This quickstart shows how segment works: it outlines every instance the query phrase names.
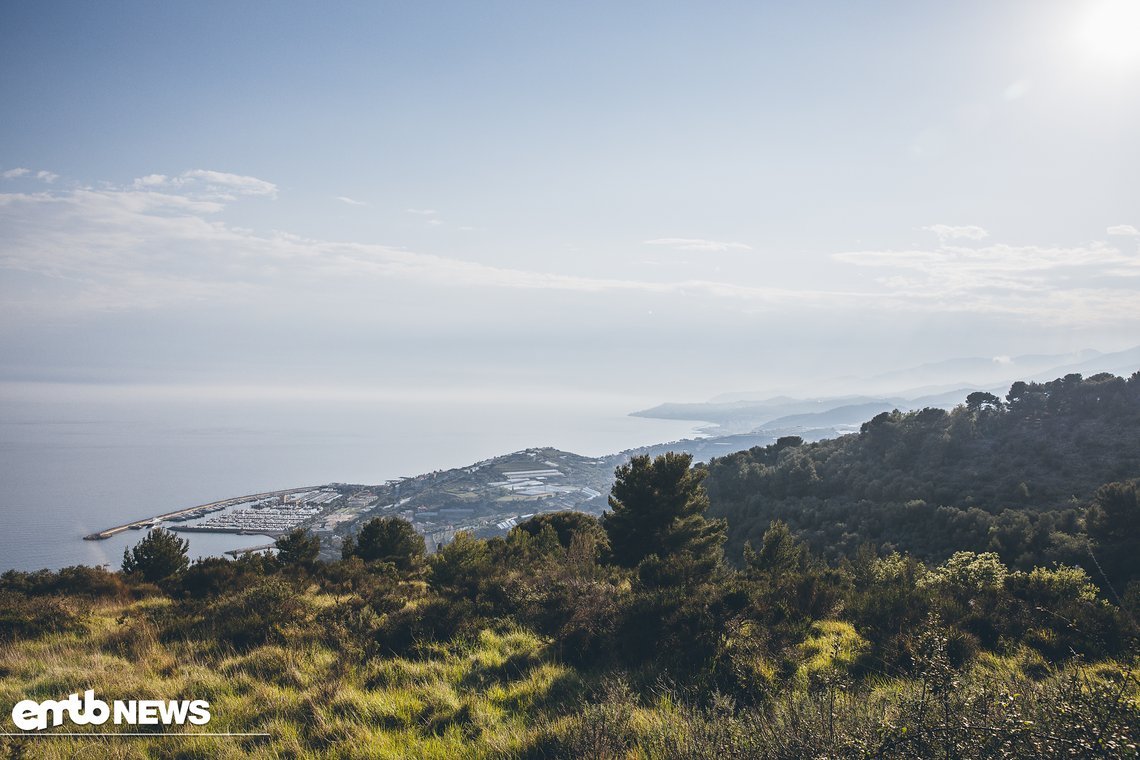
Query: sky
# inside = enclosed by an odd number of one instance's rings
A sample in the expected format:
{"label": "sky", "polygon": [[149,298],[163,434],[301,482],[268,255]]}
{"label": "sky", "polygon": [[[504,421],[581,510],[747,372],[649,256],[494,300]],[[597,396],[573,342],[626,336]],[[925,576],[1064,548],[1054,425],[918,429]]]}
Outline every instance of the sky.
{"label": "sky", "polygon": [[1140,337],[1140,0],[965,0],[953,3],[393,2],[70,2],[9,0],[0,10],[0,386],[44,398],[91,389],[247,396],[552,394],[605,394],[631,388],[658,400],[697,400],[735,389],[792,388],[810,378],[867,375],[949,357],[1125,349]]}

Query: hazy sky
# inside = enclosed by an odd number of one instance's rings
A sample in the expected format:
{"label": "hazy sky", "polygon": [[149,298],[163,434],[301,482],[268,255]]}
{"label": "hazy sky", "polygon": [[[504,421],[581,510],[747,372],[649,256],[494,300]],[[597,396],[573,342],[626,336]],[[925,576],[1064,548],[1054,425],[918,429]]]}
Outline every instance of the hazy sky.
{"label": "hazy sky", "polygon": [[592,391],[636,387],[664,401],[781,385],[804,376],[866,374],[952,356],[1126,348],[1140,339],[1140,0],[737,3],[600,2],[186,3],[8,1],[0,14],[0,383],[52,393],[63,383],[185,388],[244,393]]}

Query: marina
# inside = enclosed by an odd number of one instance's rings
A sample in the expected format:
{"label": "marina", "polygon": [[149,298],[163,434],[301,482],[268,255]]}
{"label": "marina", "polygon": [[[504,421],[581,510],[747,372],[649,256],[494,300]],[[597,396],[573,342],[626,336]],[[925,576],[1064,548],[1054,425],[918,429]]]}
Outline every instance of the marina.
{"label": "marina", "polygon": [[164,522],[182,522],[202,517],[213,512],[219,512],[236,505],[321,490],[325,486],[308,486],[229,498],[126,523],[84,536],[85,541],[103,540],[128,530],[140,530],[155,527]]}
{"label": "marina", "polygon": [[242,503],[239,508],[192,525],[173,525],[171,530],[189,532],[213,532],[247,534],[284,534],[324,512],[327,504],[339,498],[340,494],[330,489],[319,490]]}

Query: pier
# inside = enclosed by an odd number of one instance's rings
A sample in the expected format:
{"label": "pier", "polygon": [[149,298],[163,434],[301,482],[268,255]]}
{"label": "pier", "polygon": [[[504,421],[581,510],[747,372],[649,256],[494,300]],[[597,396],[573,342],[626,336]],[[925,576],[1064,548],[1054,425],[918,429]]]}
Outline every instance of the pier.
{"label": "pier", "polygon": [[84,540],[103,540],[129,529],[155,526],[163,521],[183,516],[205,510],[217,509],[257,500],[317,490],[326,486],[308,486],[281,490],[230,498],[137,520],[112,527],[102,531],[84,536]]}
{"label": "pier", "polygon": [[262,545],[237,549],[230,549],[224,553],[235,558],[248,554],[266,551],[276,547],[276,543],[270,543]]}

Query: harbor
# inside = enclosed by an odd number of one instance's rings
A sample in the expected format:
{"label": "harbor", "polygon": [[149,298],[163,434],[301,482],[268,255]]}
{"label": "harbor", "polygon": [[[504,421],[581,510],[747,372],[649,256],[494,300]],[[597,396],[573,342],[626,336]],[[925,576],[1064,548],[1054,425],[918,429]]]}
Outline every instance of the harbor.
{"label": "harbor", "polygon": [[185,532],[207,532],[249,534],[282,535],[315,518],[325,512],[329,504],[341,498],[341,494],[332,489],[323,488],[289,495],[284,494],[269,498],[241,502],[235,509],[194,524],[172,526],[171,530]]}
{"label": "harbor", "polygon": [[103,540],[128,530],[140,530],[155,527],[164,522],[182,522],[202,517],[214,512],[220,512],[227,508],[241,504],[283,497],[320,490],[326,486],[308,486],[229,498],[133,521],[84,536],[85,541]]}

